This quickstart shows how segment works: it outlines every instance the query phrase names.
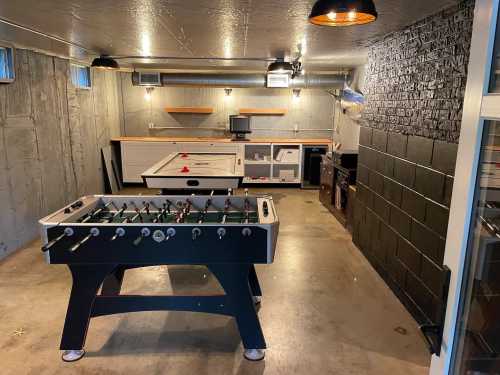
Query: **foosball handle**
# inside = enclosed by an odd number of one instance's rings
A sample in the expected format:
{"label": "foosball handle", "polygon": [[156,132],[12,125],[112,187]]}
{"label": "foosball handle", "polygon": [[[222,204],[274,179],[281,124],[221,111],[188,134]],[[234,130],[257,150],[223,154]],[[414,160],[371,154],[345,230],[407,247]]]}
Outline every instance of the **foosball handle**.
{"label": "foosball handle", "polygon": [[67,236],[69,237],[73,235],[74,233],[73,229],[69,227],[66,227],[61,235],[49,242],[45,245],[41,247],[42,252],[46,252],[49,251],[52,246],[53,246],[65,237]]}

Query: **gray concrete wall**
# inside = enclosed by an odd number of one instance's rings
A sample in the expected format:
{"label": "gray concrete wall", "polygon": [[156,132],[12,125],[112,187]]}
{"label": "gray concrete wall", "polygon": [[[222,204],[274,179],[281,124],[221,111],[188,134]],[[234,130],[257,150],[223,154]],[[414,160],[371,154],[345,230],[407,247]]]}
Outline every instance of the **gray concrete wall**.
{"label": "gray concrete wall", "polygon": [[81,195],[103,192],[103,184],[100,148],[109,144],[110,137],[120,135],[120,119],[117,73],[92,71],[92,90],[75,89],[70,82],[69,61],[25,50],[16,50],[16,80],[11,84],[0,85],[0,201],[2,205],[0,216],[0,259],[39,235],[37,220]]}
{"label": "gray concrete wall", "polygon": [[[324,90],[316,89],[302,90],[300,100],[294,102],[291,89],[263,89],[234,88],[230,98],[225,98],[223,88],[161,87],[154,90],[151,101],[145,101],[144,96],[146,91],[144,87],[132,86],[131,73],[120,73],[124,113],[124,136],[224,136],[224,131],[203,130],[203,127],[218,127],[224,129],[228,126],[228,118],[230,114],[237,114],[239,108],[255,107],[259,108],[274,107],[287,109],[287,114],[283,116],[253,116],[252,121],[252,137],[294,137],[294,132],[288,131],[296,126],[300,129],[334,129],[333,119],[334,115],[332,98]],[[214,106],[214,113],[209,115],[170,114],[163,111],[166,106]],[[357,145],[359,126],[347,120],[340,123],[343,128],[336,137],[353,148]],[[296,138],[319,137],[332,138],[332,131],[320,130],[299,132]],[[150,122],[158,126],[183,127],[178,130],[151,130],[147,127]]]}

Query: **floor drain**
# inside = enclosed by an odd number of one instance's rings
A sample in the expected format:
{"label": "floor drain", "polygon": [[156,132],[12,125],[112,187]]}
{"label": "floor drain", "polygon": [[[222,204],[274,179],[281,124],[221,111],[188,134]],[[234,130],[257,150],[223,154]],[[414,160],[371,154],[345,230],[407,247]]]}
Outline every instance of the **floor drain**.
{"label": "floor drain", "polygon": [[401,327],[400,328],[399,326],[395,328],[394,331],[402,335],[407,335],[408,332],[407,331],[405,328]]}

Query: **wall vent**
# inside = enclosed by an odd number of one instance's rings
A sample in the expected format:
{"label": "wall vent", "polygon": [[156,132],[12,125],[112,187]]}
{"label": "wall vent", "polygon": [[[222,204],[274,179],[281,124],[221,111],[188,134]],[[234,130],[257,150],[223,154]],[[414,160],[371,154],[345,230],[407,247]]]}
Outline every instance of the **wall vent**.
{"label": "wall vent", "polygon": [[142,86],[161,86],[161,80],[160,73],[158,72],[154,73],[146,72],[148,73],[140,72],[139,73],[139,85]]}
{"label": "wall vent", "polygon": [[284,74],[270,73],[271,74],[267,74],[267,87],[270,88],[288,88],[289,86],[289,76],[288,74]]}

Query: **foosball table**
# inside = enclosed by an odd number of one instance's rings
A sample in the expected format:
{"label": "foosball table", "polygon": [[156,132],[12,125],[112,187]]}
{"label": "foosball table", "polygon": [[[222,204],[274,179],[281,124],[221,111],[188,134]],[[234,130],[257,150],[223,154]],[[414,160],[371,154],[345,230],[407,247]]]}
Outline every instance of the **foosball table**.
{"label": "foosball table", "polygon": [[[83,197],[39,221],[42,228],[43,251],[49,264],[68,264],[73,282],[60,347],[65,361],[76,361],[85,354],[84,347],[89,321],[94,317],[127,312],[172,310],[201,312],[225,315],[235,317],[244,348],[244,357],[250,360],[263,359],[266,346],[255,305],[260,302],[261,290],[254,265],[273,263],[279,224],[272,197],[243,195],[203,196],[122,196],[95,195]],[[218,280],[226,294],[208,296],[174,296],[122,295],[120,291],[125,271],[132,268],[173,264],[192,265],[205,265]]]}

